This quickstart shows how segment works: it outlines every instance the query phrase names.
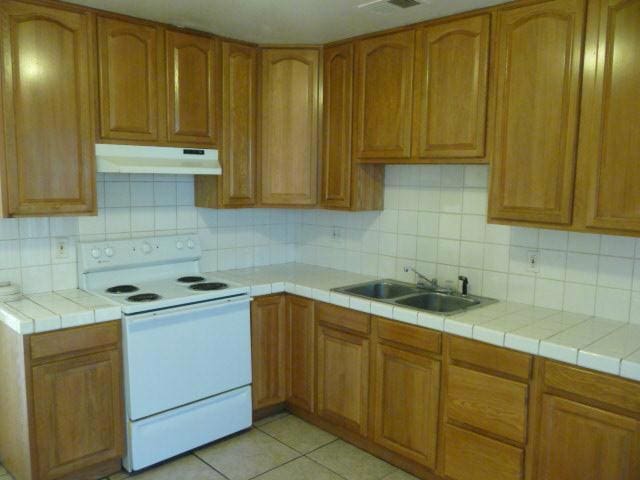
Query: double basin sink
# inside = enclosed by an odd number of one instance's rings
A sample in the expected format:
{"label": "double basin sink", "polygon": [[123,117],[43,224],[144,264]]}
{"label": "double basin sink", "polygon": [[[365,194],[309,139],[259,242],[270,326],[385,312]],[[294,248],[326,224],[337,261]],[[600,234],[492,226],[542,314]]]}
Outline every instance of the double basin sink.
{"label": "double basin sink", "polygon": [[449,315],[497,302],[497,300],[489,298],[467,295],[462,295],[442,290],[433,289],[393,280],[377,280],[359,284],[336,288],[332,291],[365,298],[381,302],[428,312],[445,314]]}

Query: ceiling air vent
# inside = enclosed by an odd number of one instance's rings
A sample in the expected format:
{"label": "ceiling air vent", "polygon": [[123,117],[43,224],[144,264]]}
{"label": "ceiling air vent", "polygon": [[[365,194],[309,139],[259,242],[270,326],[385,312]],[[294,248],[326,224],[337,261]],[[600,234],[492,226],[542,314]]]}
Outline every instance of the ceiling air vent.
{"label": "ceiling air vent", "polygon": [[401,9],[405,9],[423,4],[423,0],[374,0],[358,5],[358,8],[368,10],[380,14],[388,14],[397,13]]}

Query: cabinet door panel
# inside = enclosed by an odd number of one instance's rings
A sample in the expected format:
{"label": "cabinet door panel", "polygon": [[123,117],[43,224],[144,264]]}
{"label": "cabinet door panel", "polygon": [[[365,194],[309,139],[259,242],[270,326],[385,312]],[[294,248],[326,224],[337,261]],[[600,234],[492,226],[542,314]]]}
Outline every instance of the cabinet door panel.
{"label": "cabinet door panel", "polygon": [[343,207],[348,208],[351,204],[351,130],[353,66],[353,44],[347,44],[326,49],[324,53],[324,122],[322,187],[321,200],[323,204],[332,207]]}
{"label": "cabinet door panel", "polygon": [[497,83],[495,149],[493,160],[489,216],[494,219],[537,222],[556,224],[570,224],[572,213],[582,46],[585,9],[585,0],[553,0],[502,9],[497,14]]}
{"label": "cabinet door panel", "polygon": [[640,423],[636,420],[545,394],[543,398],[538,474],[537,478],[541,480],[556,480],[560,479],[573,480],[630,480],[640,478]]}
{"label": "cabinet door panel", "polygon": [[216,91],[218,87],[216,80],[218,74],[216,41],[209,37],[205,37],[173,31],[166,31],[167,95],[168,141],[175,143],[183,142],[216,145],[217,139]]}
{"label": "cabinet door panel", "polygon": [[318,121],[319,51],[314,49],[266,49],[262,51],[261,116],[261,203],[267,205],[314,205],[317,200]]}
{"label": "cabinet door panel", "polygon": [[414,127],[415,156],[422,158],[482,158],[485,154],[486,119],[490,15],[483,15],[432,26],[428,26],[418,31],[416,67],[416,87]]}
{"label": "cabinet door panel", "polygon": [[152,141],[159,141],[159,63],[158,59],[160,39],[159,28],[140,24],[135,24],[109,18],[99,17],[98,22],[98,47],[100,78],[100,130],[102,138],[109,139]]}
{"label": "cabinet door panel", "polygon": [[289,348],[287,390],[287,402],[310,412],[314,412],[315,382],[315,340],[314,301],[299,297],[287,296],[286,304],[287,312],[287,321]]}
{"label": "cabinet door panel", "polygon": [[6,163],[6,185],[8,205],[4,209],[8,215],[29,215],[83,213],[95,212],[95,173],[91,71],[93,56],[92,28],[89,15],[5,0],[0,5],[0,14],[2,22],[2,57],[3,63],[2,94],[4,138],[4,156]]}
{"label": "cabinet door panel", "polygon": [[380,445],[403,456],[431,468],[435,467],[439,401],[440,362],[379,343],[376,347],[375,376],[373,391],[374,399],[374,440]]}
{"label": "cabinet door panel", "polygon": [[254,410],[277,405],[285,401],[286,389],[285,367],[286,363],[286,340],[284,298],[281,294],[257,298],[252,302],[251,311],[252,383],[252,397]]}
{"label": "cabinet door panel", "polygon": [[317,410],[319,416],[340,426],[358,433],[363,436],[367,435],[368,427],[367,423],[369,391],[369,340],[360,336],[338,331],[319,325],[317,340],[318,381],[317,388]]}
{"label": "cabinet door panel", "polygon": [[34,423],[38,458],[37,463],[40,480],[55,479],[101,462],[120,457],[123,449],[123,422],[120,358],[118,349],[43,365],[33,368]]}
{"label": "cabinet door panel", "polygon": [[257,94],[256,87],[257,49],[248,46],[230,43],[223,43],[223,123],[222,158],[223,174],[222,178],[223,188],[223,202],[225,206],[247,206],[256,204],[256,98]]}
{"label": "cabinet door panel", "polygon": [[356,88],[355,129],[355,156],[360,159],[374,158],[409,159],[411,152],[411,122],[415,32],[411,30],[403,32],[362,40],[356,44]]}
{"label": "cabinet door panel", "polygon": [[601,0],[594,3],[594,8],[590,12],[586,58],[594,58],[594,63],[585,63],[584,97],[581,121],[580,152],[579,158],[588,182],[585,201],[587,205],[586,226],[590,227],[620,230],[640,234],[640,171],[638,159],[640,148],[640,98],[638,91],[640,80],[640,0]]}

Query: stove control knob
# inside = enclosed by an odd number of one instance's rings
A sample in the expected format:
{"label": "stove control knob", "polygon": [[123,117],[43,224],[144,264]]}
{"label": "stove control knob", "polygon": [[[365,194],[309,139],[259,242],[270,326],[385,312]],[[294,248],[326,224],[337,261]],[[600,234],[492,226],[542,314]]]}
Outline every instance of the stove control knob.
{"label": "stove control knob", "polygon": [[114,251],[113,248],[109,247],[107,247],[104,251],[105,255],[108,257],[112,257],[114,255]]}
{"label": "stove control knob", "polygon": [[195,246],[195,244],[193,240],[188,240],[187,242],[187,246],[189,249],[193,249]]}
{"label": "stove control knob", "polygon": [[91,255],[94,259],[98,259],[101,255],[101,253],[100,249],[96,248],[93,248],[91,251]]}
{"label": "stove control knob", "polygon": [[149,254],[152,250],[152,248],[150,244],[146,242],[145,241],[142,245],[142,252],[145,254]]}
{"label": "stove control knob", "polygon": [[176,246],[176,247],[178,250],[182,250],[184,247],[184,242],[182,241],[177,241]]}

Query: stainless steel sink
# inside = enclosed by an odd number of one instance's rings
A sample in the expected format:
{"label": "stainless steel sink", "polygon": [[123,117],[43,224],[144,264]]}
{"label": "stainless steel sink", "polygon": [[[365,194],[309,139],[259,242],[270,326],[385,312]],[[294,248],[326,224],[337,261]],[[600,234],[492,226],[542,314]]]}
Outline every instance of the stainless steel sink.
{"label": "stainless steel sink", "polygon": [[381,302],[418,310],[449,315],[497,302],[497,300],[489,298],[460,294],[428,288],[394,280],[384,279],[332,289],[337,292],[362,297]]}
{"label": "stainless steel sink", "polygon": [[397,300],[396,303],[400,305],[428,311],[447,313],[463,310],[481,303],[480,300],[454,295],[432,292],[422,294],[414,295]]}
{"label": "stainless steel sink", "polygon": [[341,288],[343,289],[335,289],[345,293],[367,298],[380,299],[390,299],[404,296],[413,293],[419,292],[420,290],[414,286],[397,282],[387,280],[383,280]]}

